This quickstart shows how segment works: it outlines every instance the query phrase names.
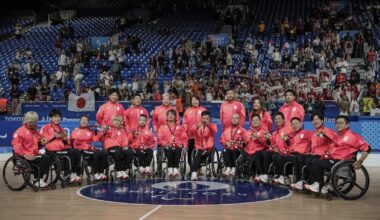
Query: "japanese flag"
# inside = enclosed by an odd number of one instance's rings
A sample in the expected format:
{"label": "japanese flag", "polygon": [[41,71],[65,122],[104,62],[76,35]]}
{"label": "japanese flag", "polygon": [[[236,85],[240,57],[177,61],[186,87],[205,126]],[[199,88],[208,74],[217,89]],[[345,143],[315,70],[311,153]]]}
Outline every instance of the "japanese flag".
{"label": "japanese flag", "polygon": [[91,91],[80,95],[80,96],[75,95],[74,93],[70,93],[68,101],[68,110],[71,111],[79,112],[86,111],[95,111],[95,97],[94,92]]}

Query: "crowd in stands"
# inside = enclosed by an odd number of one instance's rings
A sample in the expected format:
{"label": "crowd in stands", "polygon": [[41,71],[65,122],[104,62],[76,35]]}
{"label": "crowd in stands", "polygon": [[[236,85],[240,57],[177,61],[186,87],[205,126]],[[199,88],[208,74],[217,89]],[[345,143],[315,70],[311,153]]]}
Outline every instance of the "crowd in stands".
{"label": "crowd in stands", "polygon": [[[324,109],[324,100],[335,100],[340,108],[340,113],[345,115],[376,114],[380,108],[377,93],[377,71],[376,53],[371,25],[377,25],[369,23],[365,25],[361,32],[339,36],[339,30],[360,29],[362,24],[357,24],[347,15],[343,16],[339,11],[330,8],[326,5],[314,9],[307,19],[299,18],[292,24],[286,16],[281,20],[275,20],[268,29],[263,21],[256,26],[254,32],[250,33],[242,41],[238,36],[242,28],[235,28],[226,46],[216,46],[209,37],[200,43],[184,38],[176,45],[161,51],[150,58],[145,75],[135,74],[130,81],[121,74],[123,70],[132,68],[125,60],[126,54],[142,54],[146,49],[141,44],[141,39],[137,36],[125,36],[118,46],[101,48],[93,58],[88,45],[83,39],[74,39],[74,29],[68,26],[59,32],[54,46],[57,56],[58,70],[53,74],[47,73],[41,64],[33,62],[33,52],[27,48],[18,50],[14,62],[9,68],[6,74],[11,84],[11,94],[12,112],[17,112],[20,96],[27,101],[60,101],[52,99],[52,93],[62,94],[61,100],[66,100],[72,91],[78,95],[84,92],[95,91],[96,100],[106,100],[107,92],[110,88],[119,88],[121,100],[128,101],[136,94],[140,94],[144,101],[160,101],[163,93],[170,93],[173,100],[181,98],[185,106],[190,106],[191,96],[196,96],[203,101],[215,101],[224,100],[226,91],[232,87],[238,95],[238,99],[247,105],[256,97],[260,97],[264,102],[268,111],[275,108],[274,102],[283,102],[284,90],[293,89],[298,92],[298,101],[304,104],[306,113]],[[94,87],[81,80],[85,77],[84,68],[91,68],[91,59],[96,59],[100,75]],[[38,83],[28,89],[24,95],[18,89],[19,80],[18,75],[23,68],[28,77],[36,79]],[[223,14],[224,20],[230,23],[236,15],[243,12],[237,10]],[[169,27],[161,27],[155,30],[163,35],[177,34]],[[67,80],[73,80],[75,89],[67,88]],[[354,58],[360,58],[364,62],[349,64]],[[20,60],[29,60],[26,64],[20,65]],[[157,79],[161,76],[168,76],[162,81]]]}

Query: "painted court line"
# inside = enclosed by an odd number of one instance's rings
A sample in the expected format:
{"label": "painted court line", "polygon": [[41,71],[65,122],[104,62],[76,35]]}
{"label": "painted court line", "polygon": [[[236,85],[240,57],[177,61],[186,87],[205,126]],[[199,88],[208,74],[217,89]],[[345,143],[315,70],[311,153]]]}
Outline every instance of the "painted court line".
{"label": "painted court line", "polygon": [[162,207],[162,205],[160,205],[156,207],[147,213],[143,216],[138,219],[139,220],[144,220],[145,219],[156,211]]}

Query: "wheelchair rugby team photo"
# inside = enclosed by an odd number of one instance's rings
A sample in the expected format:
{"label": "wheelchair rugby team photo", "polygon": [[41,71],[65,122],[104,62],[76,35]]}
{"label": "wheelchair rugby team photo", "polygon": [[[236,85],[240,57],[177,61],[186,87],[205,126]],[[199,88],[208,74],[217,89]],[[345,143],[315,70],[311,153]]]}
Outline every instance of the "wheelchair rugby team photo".
{"label": "wheelchair rugby team photo", "polygon": [[111,0],[67,2],[49,0],[23,3],[16,1],[1,9],[0,22],[0,169],[2,176],[0,183],[0,219],[39,219],[44,217],[55,219],[109,219],[117,217],[132,219],[238,219],[245,217],[252,219],[270,218],[293,219],[379,219],[380,215],[376,202],[379,196],[380,136],[380,86],[380,1],[338,0],[220,0],[161,0],[133,1]]}

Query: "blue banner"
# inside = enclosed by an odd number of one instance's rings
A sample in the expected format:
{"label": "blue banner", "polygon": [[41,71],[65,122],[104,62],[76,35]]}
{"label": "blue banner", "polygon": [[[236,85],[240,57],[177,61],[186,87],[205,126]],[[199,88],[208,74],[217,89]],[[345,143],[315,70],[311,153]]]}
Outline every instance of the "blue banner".
{"label": "blue banner", "polygon": [[350,36],[352,40],[352,44],[354,42],[353,40],[355,36],[355,34],[356,34],[360,31],[356,30],[343,30],[345,31],[340,31],[339,34],[339,42],[342,42],[342,39],[347,36],[347,37]]}
{"label": "blue banner", "polygon": [[[380,130],[379,122],[380,118],[377,117],[376,119],[372,117],[369,120],[368,117],[364,117],[360,120],[352,121],[350,124],[351,129],[355,132],[362,135],[372,147],[375,150],[380,150],[379,142],[379,138],[374,134],[378,134]],[[15,130],[17,130],[22,124],[22,117],[16,116],[0,116],[0,122],[2,125],[6,124],[6,126],[0,126],[0,147],[11,147],[12,136]],[[69,136],[73,130],[79,126],[79,118],[70,118],[64,117],[62,121],[61,126],[65,129]],[[212,121],[216,124],[218,128],[218,132],[215,137],[215,142],[217,149],[223,149],[219,142],[220,137],[222,132],[222,125],[219,119],[213,119]],[[49,123],[50,119],[47,117],[40,117],[38,125],[39,129],[45,124]],[[329,119],[325,121],[325,126],[330,128],[335,129],[335,120]],[[309,121],[304,121],[304,129],[310,130],[314,130],[312,123]],[[101,143],[100,142],[93,144],[97,147],[101,147]],[[89,123],[91,125],[95,124],[95,120],[91,119]],[[250,127],[247,121],[245,125],[246,130]],[[372,127],[372,130],[367,128]]]}
{"label": "blue banner", "polygon": [[226,46],[228,44],[229,38],[228,34],[211,34],[213,35],[208,35],[208,37],[212,42],[213,46],[217,46],[215,47],[222,46]]}
{"label": "blue banner", "polygon": [[110,44],[111,42],[111,38],[109,37],[92,37],[90,38],[91,48],[94,49],[98,49],[102,46],[106,46]]}

